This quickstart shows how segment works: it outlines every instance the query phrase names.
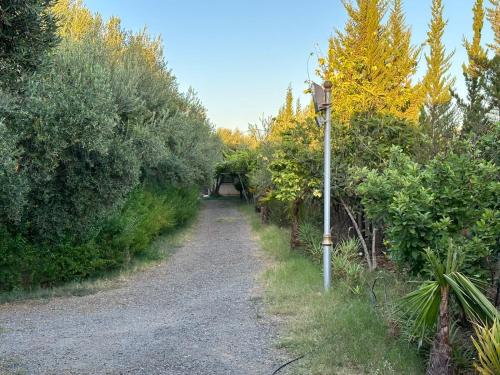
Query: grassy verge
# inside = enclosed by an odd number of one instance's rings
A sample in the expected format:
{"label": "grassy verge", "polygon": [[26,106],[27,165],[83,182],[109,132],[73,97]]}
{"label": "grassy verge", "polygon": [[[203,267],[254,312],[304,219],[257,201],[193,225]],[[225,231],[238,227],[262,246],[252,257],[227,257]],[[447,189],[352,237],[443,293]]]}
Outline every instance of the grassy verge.
{"label": "grassy verge", "polygon": [[[288,230],[272,225],[262,225],[250,207],[243,208],[260,240],[262,246],[272,259],[272,265],[263,276],[266,286],[266,299],[271,313],[282,316],[285,324],[280,345],[298,356],[305,354],[304,358],[290,366],[294,373],[311,375],[367,374],[423,374],[422,360],[411,346],[399,340],[382,315],[387,311],[376,307],[371,292],[355,294],[348,286],[338,279],[334,279],[331,292],[322,294],[322,275],[319,266],[306,256],[290,249]],[[378,279],[375,295],[379,299],[384,299],[384,306],[390,306],[390,300],[399,294],[399,286],[388,273],[369,276]]]}
{"label": "grassy verge", "polygon": [[139,254],[130,259],[128,263],[119,268],[102,273],[95,277],[83,280],[70,281],[61,285],[47,288],[40,287],[27,290],[19,288],[9,291],[0,293],[0,304],[9,302],[33,299],[47,299],[56,297],[81,296],[92,294],[104,290],[116,288],[120,286],[130,278],[134,273],[143,271],[158,264],[166,259],[190,237],[192,233],[192,225],[196,219],[196,214],[185,221],[181,226],[171,229],[154,240]]}

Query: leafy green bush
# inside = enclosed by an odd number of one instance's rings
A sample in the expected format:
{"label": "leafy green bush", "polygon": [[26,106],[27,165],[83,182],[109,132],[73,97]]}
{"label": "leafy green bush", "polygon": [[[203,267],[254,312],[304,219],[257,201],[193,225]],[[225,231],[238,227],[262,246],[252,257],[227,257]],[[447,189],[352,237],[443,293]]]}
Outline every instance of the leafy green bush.
{"label": "leafy green bush", "polygon": [[77,246],[66,244],[60,244],[52,246],[34,244],[29,242],[19,234],[13,235],[5,230],[5,228],[0,228],[0,243],[2,250],[0,254],[0,291],[11,290],[15,288],[30,288],[34,286],[44,287],[71,280],[79,280],[90,276],[96,272],[100,266],[99,253],[96,249],[95,243],[91,242]]}
{"label": "leafy green bush", "polygon": [[15,117],[10,119],[10,128],[19,131],[20,159],[20,170],[28,175],[29,191],[23,217],[24,228],[15,227],[30,240],[55,245],[65,242],[77,244],[86,243],[99,229],[99,223],[122,204],[127,195],[139,182],[140,164],[127,139],[118,132],[119,119],[112,91],[112,72],[106,60],[106,50],[97,44],[63,43],[53,57],[51,66],[34,75],[27,86],[24,104]]}
{"label": "leafy green bush", "polygon": [[28,241],[18,233],[14,235],[8,232],[5,227],[0,227],[0,290],[10,290],[16,288],[48,287],[72,280],[80,280],[98,275],[104,272],[127,266],[133,258],[144,255],[153,239],[165,232],[184,224],[195,214],[198,204],[197,189],[193,189],[169,187],[161,190],[148,188],[138,189],[131,194],[124,207],[110,218],[106,220],[97,236],[82,244],[73,244],[68,242],[52,245],[36,244]]}
{"label": "leafy green bush", "polygon": [[[92,29],[76,38],[62,30],[63,38],[57,37],[56,20],[49,8],[55,3],[51,0],[8,1],[0,13],[0,20],[8,26],[0,29],[0,290],[53,285],[61,282],[95,276],[102,272],[124,266],[135,256],[145,255],[152,239],[192,218],[197,206],[197,186],[210,180],[220,153],[220,143],[202,105],[191,90],[186,93],[180,92],[175,77],[167,67],[159,43],[143,32],[137,34],[116,28],[112,30],[123,37],[112,44],[100,16],[95,15]],[[62,26],[83,7],[69,2],[57,19]]]}
{"label": "leafy green bush", "polygon": [[392,257],[415,272],[423,271],[425,263],[425,249],[430,248],[435,250],[441,259],[445,259],[450,239],[465,252],[464,274],[485,278],[490,277],[483,263],[497,251],[500,235],[498,221],[499,167],[488,161],[474,158],[467,154],[459,155],[451,153],[447,155],[439,155],[424,166],[415,163],[398,149],[394,148],[387,166],[382,172],[365,169],[354,170],[354,181],[368,216],[377,222],[382,222],[386,225],[385,235]]}

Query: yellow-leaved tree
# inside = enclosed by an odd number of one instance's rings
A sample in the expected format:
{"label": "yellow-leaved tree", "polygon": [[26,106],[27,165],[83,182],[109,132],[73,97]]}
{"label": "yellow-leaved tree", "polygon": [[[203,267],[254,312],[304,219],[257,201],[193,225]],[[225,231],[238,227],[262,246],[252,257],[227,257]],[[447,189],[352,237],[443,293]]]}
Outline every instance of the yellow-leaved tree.
{"label": "yellow-leaved tree", "polygon": [[465,49],[466,49],[468,57],[468,63],[463,65],[464,72],[472,77],[477,77],[481,75],[484,68],[484,64],[487,58],[487,54],[485,50],[481,45],[482,31],[484,24],[484,11],[483,0],[476,0],[473,7],[473,36],[472,41],[464,40]]}
{"label": "yellow-leaved tree", "polygon": [[217,130],[217,134],[227,148],[234,151],[241,149],[252,148],[256,148],[256,139],[249,135],[244,134],[243,132],[238,129],[218,128]]}
{"label": "yellow-leaved tree", "polygon": [[342,122],[348,122],[355,112],[387,111],[386,90],[388,75],[386,67],[390,52],[387,37],[387,31],[381,22],[387,10],[385,1],[377,0],[356,0],[356,6],[349,1],[343,0],[344,5],[349,17],[344,32],[339,31],[330,39],[326,74],[326,78],[333,82],[333,90],[332,102],[335,113]]}
{"label": "yellow-leaved tree", "polygon": [[327,60],[319,59],[323,77],[333,82],[332,97],[333,109],[340,122],[347,123],[356,112],[385,113],[416,121],[422,101],[421,91],[411,82],[416,70],[418,57],[420,50],[411,45],[411,31],[405,24],[405,18],[401,0],[396,0],[391,9],[388,23],[384,25],[383,20],[388,10],[388,3],[383,0],[356,0],[355,3],[347,0],[342,1],[349,16],[344,32],[339,31],[330,39]]}
{"label": "yellow-leaved tree", "polygon": [[280,109],[276,117],[271,125],[270,132],[268,137],[270,141],[279,141],[282,137],[284,132],[285,132],[294,126],[296,121],[295,115],[293,91],[291,85],[290,85],[287,90],[285,99],[285,103]]}
{"label": "yellow-leaved tree", "polygon": [[163,58],[163,54],[162,41],[160,37],[153,38],[148,32],[146,28],[137,33],[127,33],[122,29],[120,18],[113,16],[105,23],[99,13],[92,13],[84,4],[82,0],[59,0],[52,6],[52,11],[56,16],[58,20],[59,34],[63,39],[68,39],[74,41],[79,41],[85,38],[103,38],[106,44],[109,48],[115,61],[120,61],[127,51],[132,52],[131,55],[140,56],[153,71],[161,71],[164,63]]}
{"label": "yellow-leaved tree", "polygon": [[488,8],[487,17],[491,24],[494,34],[494,44],[490,45],[498,56],[500,53],[500,0],[490,0],[492,8]]}
{"label": "yellow-leaved tree", "polygon": [[136,34],[129,35],[128,48],[132,48],[136,50],[146,61],[150,68],[154,69],[158,67],[163,65],[163,53],[162,40],[160,36],[158,36],[155,38],[151,37],[146,27],[144,29]]}
{"label": "yellow-leaved tree", "polygon": [[59,0],[54,3],[52,10],[58,20],[58,31],[60,36],[66,39],[75,40],[80,40],[86,37],[96,36],[101,33],[103,26],[103,22],[101,16],[98,14],[94,14],[83,5],[83,0]]}
{"label": "yellow-leaved tree", "polygon": [[393,114],[399,117],[414,121],[419,118],[420,110],[423,103],[423,88],[421,83],[413,84],[412,80],[417,70],[419,56],[421,52],[421,48],[416,47],[411,44],[411,29],[406,25],[403,7],[402,0],[394,0],[388,23],[388,32],[389,46],[391,54],[391,59],[387,67],[390,71],[388,83],[389,113]]}
{"label": "yellow-leaved tree", "polygon": [[113,53],[113,57],[117,60],[121,59],[122,56],[126,47],[127,37],[121,26],[121,20],[117,17],[113,15],[106,23],[104,30],[104,40]]}

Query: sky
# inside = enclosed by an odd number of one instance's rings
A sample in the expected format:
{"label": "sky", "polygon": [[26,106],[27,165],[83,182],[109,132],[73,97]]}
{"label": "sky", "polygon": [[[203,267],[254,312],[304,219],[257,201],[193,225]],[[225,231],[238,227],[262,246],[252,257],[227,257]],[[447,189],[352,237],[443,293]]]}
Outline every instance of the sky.
{"label": "sky", "polygon": [[[317,56],[326,53],[328,39],[338,29],[342,30],[346,21],[346,14],[340,0],[210,0],[84,0],[85,4],[92,10],[107,18],[113,15],[121,18],[123,27],[135,31],[141,30],[146,26],[152,35],[162,35],[165,55],[168,66],[176,77],[182,92],[192,86],[207,109],[209,118],[215,126],[246,130],[249,124],[257,124],[262,117],[275,115],[284,102],[285,93],[288,86],[292,86],[295,96],[301,96],[304,104],[309,100],[303,93],[308,78],[319,80],[315,75]],[[475,0],[444,0],[445,14],[448,24],[443,38],[448,51],[455,51],[451,74],[457,77],[456,89],[463,94],[464,90],[461,65],[467,60],[462,38],[472,35],[472,7]],[[412,28],[414,44],[420,44],[425,41],[430,15],[431,0],[404,0],[407,23]],[[490,26],[487,22],[483,31],[483,42],[491,44],[493,37]],[[425,62],[422,55],[419,67],[419,76],[425,72]]]}

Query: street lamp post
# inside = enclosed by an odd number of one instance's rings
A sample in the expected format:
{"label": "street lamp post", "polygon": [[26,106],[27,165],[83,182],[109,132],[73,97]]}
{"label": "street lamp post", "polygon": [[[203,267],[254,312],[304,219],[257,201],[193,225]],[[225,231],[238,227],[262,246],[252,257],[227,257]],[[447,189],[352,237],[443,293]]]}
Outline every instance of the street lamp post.
{"label": "street lamp post", "polygon": [[[322,87],[312,82],[311,90],[313,95],[313,99],[317,116],[317,121],[319,125],[325,125],[324,148],[324,231],[322,243],[323,249],[323,264],[324,286],[325,291],[330,290],[331,280],[331,250],[332,244],[330,218],[331,171],[331,95],[332,83],[329,81],[325,81]],[[325,118],[321,119],[323,113],[325,114]]]}
{"label": "street lamp post", "polygon": [[324,232],[322,244],[323,245],[324,289],[327,290],[330,288],[331,280],[331,274],[330,270],[331,260],[331,253],[332,241],[331,236],[330,213],[331,175],[331,93],[332,83],[329,81],[325,81],[323,86],[325,90],[326,120],[325,128],[324,145]]}

